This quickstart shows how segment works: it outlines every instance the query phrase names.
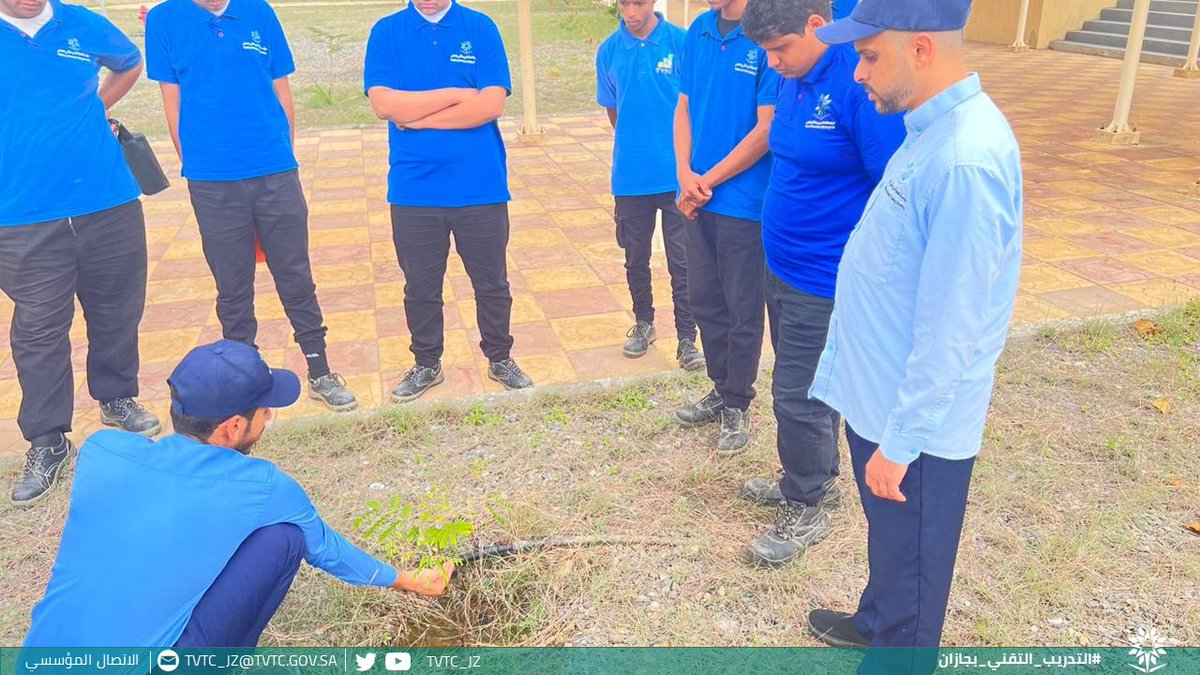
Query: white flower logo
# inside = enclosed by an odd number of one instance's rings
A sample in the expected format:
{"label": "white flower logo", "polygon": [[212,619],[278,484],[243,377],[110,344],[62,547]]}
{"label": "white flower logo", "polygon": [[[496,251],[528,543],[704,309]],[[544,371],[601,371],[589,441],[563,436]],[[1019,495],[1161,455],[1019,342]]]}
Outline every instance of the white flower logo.
{"label": "white flower logo", "polygon": [[251,31],[251,39],[255,44],[261,43],[261,37],[258,31]]}
{"label": "white flower logo", "polygon": [[1165,636],[1158,633],[1157,629],[1153,628],[1147,629],[1143,627],[1138,629],[1129,641],[1133,648],[1129,650],[1129,655],[1136,657],[1138,665],[1130,665],[1134,670],[1144,673],[1151,673],[1165,667],[1165,663],[1159,664],[1158,660],[1167,654],[1163,647],[1167,644]]}
{"label": "white flower logo", "polygon": [[76,38],[70,38],[67,42],[69,49],[76,51],[80,50],[80,41]]}
{"label": "white flower logo", "polygon": [[465,41],[461,43],[460,48],[461,53],[465,55],[471,53],[473,49],[472,43],[469,41]]}

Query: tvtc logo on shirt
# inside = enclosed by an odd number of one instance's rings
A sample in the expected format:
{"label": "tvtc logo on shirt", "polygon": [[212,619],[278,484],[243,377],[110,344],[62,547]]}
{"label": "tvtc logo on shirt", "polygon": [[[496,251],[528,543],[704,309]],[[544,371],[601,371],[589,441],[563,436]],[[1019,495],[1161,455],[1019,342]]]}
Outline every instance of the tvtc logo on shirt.
{"label": "tvtc logo on shirt", "polygon": [[669,54],[659,61],[656,66],[656,72],[662,74],[669,75],[673,74],[674,54]]}
{"label": "tvtc logo on shirt", "polygon": [[72,37],[67,40],[67,49],[58,49],[56,53],[58,57],[88,62],[92,62],[92,57],[81,50],[81,43],[76,37]]}
{"label": "tvtc logo on shirt", "polygon": [[734,70],[738,72],[756,76],[758,72],[758,54],[757,49],[750,49],[745,57],[744,61],[735,64]]}
{"label": "tvtc logo on shirt", "polygon": [[469,41],[463,41],[460,45],[459,53],[450,55],[450,61],[455,63],[472,64],[476,64],[476,57],[473,53],[473,44]]}
{"label": "tvtc logo on shirt", "polygon": [[247,42],[243,42],[242,46],[244,50],[256,51],[258,53],[262,55],[267,55],[268,49],[261,43],[261,34],[256,30],[250,33],[251,40]]}
{"label": "tvtc logo on shirt", "polygon": [[805,129],[828,130],[832,130],[836,128],[836,120],[830,119],[831,115],[830,109],[832,105],[831,96],[826,93],[818,96],[818,103],[814,110],[813,119],[806,122]]}

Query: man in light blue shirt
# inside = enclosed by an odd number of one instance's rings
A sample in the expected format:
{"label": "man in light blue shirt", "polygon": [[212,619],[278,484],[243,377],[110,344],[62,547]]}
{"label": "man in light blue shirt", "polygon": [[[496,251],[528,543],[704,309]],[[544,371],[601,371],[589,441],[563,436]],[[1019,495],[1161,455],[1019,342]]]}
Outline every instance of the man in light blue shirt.
{"label": "man in light blue shirt", "polygon": [[252,647],[284,598],[302,559],[350,584],[378,586],[440,596],[452,569],[400,572],[350,543],[323,521],[301,486],[272,462],[248,456],[271,416],[271,409],[294,404],[301,391],[299,379],[292,371],[270,370],[254,347],[225,339],[193,349],[169,377],[175,434],[156,442],[130,432],[104,431],[93,435],[80,449],[68,516],[45,596],[34,609],[25,647],[161,647],[214,648]]}
{"label": "man in light blue shirt", "polygon": [[[810,392],[845,417],[854,469],[868,522],[870,579],[855,615],[816,609],[810,616],[810,626],[827,643],[844,646],[936,648],[940,641],[972,469],[981,438],[994,380],[994,367],[1004,347],[1016,295],[1022,245],[1022,190],[1019,148],[1006,119],[982,89],[978,76],[967,72],[962,52],[962,30],[970,10],[970,0],[947,0],[931,6],[924,0],[861,0],[851,17],[818,30],[818,37],[832,44],[854,42],[861,58],[856,75],[881,113],[906,111],[907,138],[889,163],[845,249],[838,274],[830,333]],[[871,650],[875,659],[896,650]]]}

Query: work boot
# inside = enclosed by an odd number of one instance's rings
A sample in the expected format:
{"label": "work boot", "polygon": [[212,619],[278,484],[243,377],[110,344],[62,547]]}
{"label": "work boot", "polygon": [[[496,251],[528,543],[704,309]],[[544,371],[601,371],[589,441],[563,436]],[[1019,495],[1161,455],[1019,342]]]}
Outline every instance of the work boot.
{"label": "work boot", "polygon": [[720,411],[720,426],[717,451],[718,455],[731,455],[741,453],[749,443],[750,419],[748,411],[736,408],[727,407]]}
{"label": "work boot", "polygon": [[511,357],[502,361],[490,362],[488,368],[488,378],[499,383],[509,390],[523,389],[531,387],[535,384],[530,377],[524,373]]}
{"label": "work boot", "polygon": [[157,435],[162,429],[161,423],[156,416],[144,408],[144,406],[131,397],[123,397],[100,403],[100,419],[103,424],[119,428],[125,431],[139,434],[149,437]]}
{"label": "work boot", "polygon": [[322,401],[328,409],[338,412],[349,411],[357,408],[357,400],[354,394],[347,389],[345,379],[337,373],[329,373],[320,377],[308,379],[309,389],[310,399]]}
{"label": "work boot", "polygon": [[725,406],[723,398],[719,392],[714,388],[702,399],[696,403],[683,406],[676,410],[676,416],[681,425],[689,427],[699,426],[717,420]]}
{"label": "work boot", "polygon": [[705,357],[697,348],[694,341],[690,339],[680,339],[678,344],[676,357],[679,365],[682,369],[691,372],[698,371],[704,369],[706,365]]}
{"label": "work boot", "polygon": [[624,343],[623,352],[627,358],[637,358],[646,354],[649,348],[656,340],[656,333],[653,324],[639,320],[627,333],[628,340]]}
{"label": "work boot", "polygon": [[61,476],[64,469],[76,453],[76,449],[69,439],[60,434],[57,440],[46,442],[34,442],[26,454],[26,461],[22,472],[13,486],[10,498],[11,503],[17,506],[28,507],[44,499]]}
{"label": "work boot", "polygon": [[809,546],[820,541],[829,535],[831,531],[830,516],[820,506],[810,507],[803,502],[784,501],[780,505],[773,526],[748,545],[748,552],[753,562],[771,565],[782,565],[794,559]]}
{"label": "work boot", "polygon": [[[776,506],[784,500],[780,487],[781,476],[773,479],[767,478],[753,477],[746,480],[741,487],[740,495],[743,499],[762,506]],[[841,507],[841,494],[834,477],[824,483],[824,493],[819,505],[826,510],[834,510]]]}
{"label": "work boot", "polygon": [[399,384],[393,389],[392,398],[394,403],[405,403],[420,397],[429,389],[444,382],[444,375],[440,361],[435,366],[429,367],[418,364],[408,371]]}
{"label": "work boot", "polygon": [[869,640],[856,629],[851,614],[823,609],[815,609],[810,612],[808,619],[808,626],[811,633],[819,640],[831,646],[839,648],[869,648]]}

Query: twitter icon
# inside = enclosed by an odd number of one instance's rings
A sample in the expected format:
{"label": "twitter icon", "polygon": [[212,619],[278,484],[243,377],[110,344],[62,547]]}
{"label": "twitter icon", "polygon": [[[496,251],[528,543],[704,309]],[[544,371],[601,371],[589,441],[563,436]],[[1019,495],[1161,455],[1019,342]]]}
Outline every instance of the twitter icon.
{"label": "twitter icon", "polygon": [[376,659],[376,654],[372,652],[364,655],[355,654],[355,658],[358,672],[363,672],[371,670],[374,666]]}

